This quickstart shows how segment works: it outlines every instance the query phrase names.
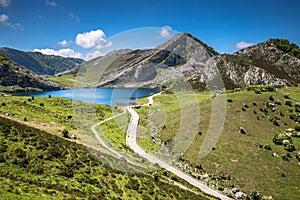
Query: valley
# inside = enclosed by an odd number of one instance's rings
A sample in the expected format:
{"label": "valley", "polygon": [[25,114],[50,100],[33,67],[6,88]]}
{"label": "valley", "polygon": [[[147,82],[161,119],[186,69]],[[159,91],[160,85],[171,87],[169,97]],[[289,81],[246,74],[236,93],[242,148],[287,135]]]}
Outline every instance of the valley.
{"label": "valley", "polygon": [[[0,48],[0,95],[1,139],[2,143],[0,160],[1,170],[0,183],[6,186],[1,189],[0,199],[54,199],[87,199],[86,194],[91,199],[231,199],[295,199],[299,196],[300,138],[300,89],[298,85],[300,81],[300,70],[299,46],[282,39],[270,39],[230,54],[220,54],[211,47],[188,33],[178,34],[155,48],[146,50],[120,49],[87,61],[51,56],[47,56],[32,52],[22,52],[12,49]],[[149,99],[136,96],[119,96],[131,100],[130,105],[123,101],[112,103],[73,100],[49,94],[43,97],[33,92],[42,92],[80,88],[87,90],[109,88],[113,91],[138,88],[153,89],[155,94],[148,92]],[[93,93],[87,93],[79,90],[79,94],[84,98],[106,97]],[[26,65],[32,63],[32,57],[41,65],[33,69]],[[25,58],[21,63],[17,56]],[[69,64],[57,65],[57,62]],[[50,65],[45,66],[44,61]]]}

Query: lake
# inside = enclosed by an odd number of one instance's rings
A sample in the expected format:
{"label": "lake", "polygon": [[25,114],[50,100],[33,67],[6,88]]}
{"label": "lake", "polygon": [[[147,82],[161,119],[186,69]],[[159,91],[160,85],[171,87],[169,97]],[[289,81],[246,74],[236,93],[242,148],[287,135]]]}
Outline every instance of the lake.
{"label": "lake", "polygon": [[113,105],[117,103],[122,103],[126,104],[134,102],[135,97],[136,98],[140,98],[150,96],[150,94],[158,93],[159,89],[136,88],[87,88],[89,89],[67,90],[60,90],[44,92],[42,93],[30,94],[30,96],[41,97],[48,97],[49,95],[59,97],[69,98],[69,99],[87,102],[100,104]]}

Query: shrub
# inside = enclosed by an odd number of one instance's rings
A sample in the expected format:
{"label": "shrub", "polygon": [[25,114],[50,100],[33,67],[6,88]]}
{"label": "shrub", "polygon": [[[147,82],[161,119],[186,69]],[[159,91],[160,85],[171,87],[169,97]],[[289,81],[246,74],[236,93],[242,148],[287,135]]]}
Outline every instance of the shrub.
{"label": "shrub", "polygon": [[255,102],[253,102],[253,106],[257,106],[257,103]]}
{"label": "shrub", "polygon": [[6,103],[4,102],[0,104],[3,106],[6,106]]}
{"label": "shrub", "polygon": [[31,99],[34,100],[36,98],[33,96],[31,96]]}
{"label": "shrub", "polygon": [[300,112],[300,104],[298,103],[296,103],[295,106],[295,112]]}
{"label": "shrub", "polygon": [[295,131],[300,131],[300,124],[296,124],[294,128]]}
{"label": "shrub", "polygon": [[239,129],[239,133],[242,134],[246,134],[246,129],[245,131],[244,127],[240,127]]}
{"label": "shrub", "polygon": [[270,145],[267,144],[263,147],[267,150],[272,150],[272,147],[271,149]]}
{"label": "shrub", "polygon": [[289,159],[287,155],[283,155],[282,158],[284,161],[289,161]]}
{"label": "shrub", "polygon": [[274,97],[273,96],[269,96],[269,100],[272,101],[274,101]]}
{"label": "shrub", "polygon": [[282,96],[286,99],[290,99],[290,95],[291,94],[287,93]]}
{"label": "shrub", "polygon": [[52,97],[49,93],[48,98],[52,98]]}
{"label": "shrub", "polygon": [[72,115],[69,115],[68,114],[67,119],[71,120],[69,119],[72,119]]}
{"label": "shrub", "polygon": [[280,105],[281,105],[281,101],[280,100],[276,100],[275,103],[275,104]]}
{"label": "shrub", "polygon": [[65,138],[69,138],[69,134],[68,136],[69,132],[67,129],[64,129],[62,132],[63,137]]}
{"label": "shrub", "polygon": [[41,105],[43,108],[44,104],[45,103],[40,103],[40,107]]}
{"label": "shrub", "polygon": [[256,191],[251,191],[250,196],[251,200],[260,200],[260,194]]}
{"label": "shrub", "polygon": [[277,120],[273,120],[273,125],[278,126],[280,126],[279,122]]}
{"label": "shrub", "polygon": [[284,114],[281,110],[280,112],[280,116],[284,117]]}
{"label": "shrub", "polygon": [[290,143],[285,146],[285,150],[290,151],[288,152],[292,152],[296,150],[295,146],[291,143]]}
{"label": "shrub", "polygon": [[286,134],[282,133],[278,133],[280,134],[276,134],[273,138],[273,143],[277,144],[278,145],[282,145],[284,140],[291,140],[290,137],[289,138]]}
{"label": "shrub", "polygon": [[293,107],[293,104],[291,100],[286,100],[285,102],[285,106],[286,105],[290,107]]}
{"label": "shrub", "polygon": [[261,90],[257,89],[254,90],[255,94],[261,94]]}
{"label": "shrub", "polygon": [[231,99],[227,99],[227,102],[231,102],[230,103],[234,101]]}

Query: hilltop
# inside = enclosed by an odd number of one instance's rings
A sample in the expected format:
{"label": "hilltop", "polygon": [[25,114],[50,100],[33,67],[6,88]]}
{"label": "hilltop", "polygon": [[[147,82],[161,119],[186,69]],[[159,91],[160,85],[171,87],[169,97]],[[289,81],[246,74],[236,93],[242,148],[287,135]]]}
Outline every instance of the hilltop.
{"label": "hilltop", "polygon": [[125,49],[113,51],[104,56],[88,61],[68,72],[67,74],[78,74],[78,80],[93,83],[92,87],[171,87],[175,84],[181,82],[188,82],[197,90],[203,90],[213,85],[218,78],[218,74],[222,77],[223,85],[219,86],[231,89],[239,87],[245,87],[252,84],[270,84],[279,86],[289,83],[296,83],[300,82],[300,50],[298,46],[283,39],[270,39],[266,41],[238,51],[232,54],[220,54],[211,47],[189,33],[184,33],[176,35],[166,42],[153,49],[147,50],[135,50]]}
{"label": "hilltop", "polygon": [[0,47],[0,52],[8,58],[12,60],[19,65],[20,65],[38,74],[43,75],[52,75],[68,70],[72,69],[77,66],[83,63],[85,61],[84,60],[76,58],[67,58],[59,56],[50,55],[46,55],[39,52],[26,52],[18,50],[5,47],[1,48]]}
{"label": "hilltop", "polygon": [[4,56],[5,55],[0,54],[0,90],[4,92],[34,92],[50,90],[55,90],[60,89],[63,87],[53,82],[43,78],[40,76],[21,66],[12,61]]}

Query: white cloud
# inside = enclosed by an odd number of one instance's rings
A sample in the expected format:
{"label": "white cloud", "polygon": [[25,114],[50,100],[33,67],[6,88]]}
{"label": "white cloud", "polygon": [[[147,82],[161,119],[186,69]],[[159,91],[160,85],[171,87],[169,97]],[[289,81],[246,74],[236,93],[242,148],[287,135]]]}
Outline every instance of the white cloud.
{"label": "white cloud", "polygon": [[235,45],[235,47],[240,49],[249,47],[254,45],[254,43],[250,43],[243,41],[240,42]]}
{"label": "white cloud", "polygon": [[0,24],[2,24],[6,26],[8,26],[14,28],[21,28],[19,29],[23,30],[23,28],[22,24],[18,23],[10,23],[9,21],[9,17],[5,14],[0,14]]}
{"label": "white cloud", "polygon": [[85,59],[88,60],[90,60],[100,56],[103,56],[104,54],[98,50],[94,50],[96,51],[93,51],[87,54]]}
{"label": "white cloud", "polygon": [[166,38],[170,37],[171,33],[170,35],[170,31],[173,29],[169,26],[166,26],[162,27],[160,31],[160,35],[164,38]]}
{"label": "white cloud", "polygon": [[74,14],[72,13],[68,13],[69,17],[71,20],[75,20],[76,22],[80,22],[80,18]]}
{"label": "white cloud", "polygon": [[34,52],[38,52],[48,55],[53,55],[65,57],[82,58],[82,54],[79,52],[77,52],[73,50],[68,48],[67,49],[63,49],[57,50],[51,49],[45,48],[47,49],[34,49]]}
{"label": "white cloud", "polygon": [[76,44],[81,47],[86,48],[94,48],[99,49],[111,46],[112,44],[112,43],[107,41],[104,33],[102,30],[98,29],[99,30],[94,30],[89,32],[81,33],[77,34],[76,39]]}
{"label": "white cloud", "polygon": [[61,45],[63,47],[65,47],[72,43],[72,41],[68,41],[65,40],[57,42],[60,44],[58,45]]}
{"label": "white cloud", "polygon": [[0,6],[5,7],[6,7],[10,6],[11,0],[0,0]]}
{"label": "white cloud", "polygon": [[0,17],[0,23],[4,24],[7,23],[8,23],[8,16],[4,14],[1,14]]}
{"label": "white cloud", "polygon": [[47,6],[51,6],[56,7],[57,5],[55,1],[51,1],[47,0],[45,2]]}

